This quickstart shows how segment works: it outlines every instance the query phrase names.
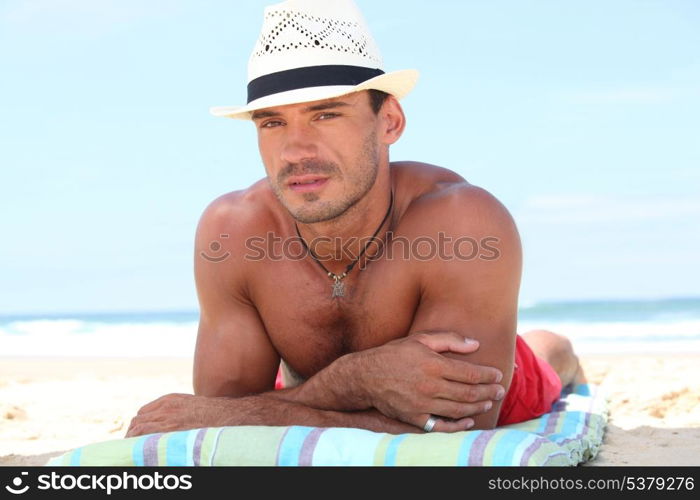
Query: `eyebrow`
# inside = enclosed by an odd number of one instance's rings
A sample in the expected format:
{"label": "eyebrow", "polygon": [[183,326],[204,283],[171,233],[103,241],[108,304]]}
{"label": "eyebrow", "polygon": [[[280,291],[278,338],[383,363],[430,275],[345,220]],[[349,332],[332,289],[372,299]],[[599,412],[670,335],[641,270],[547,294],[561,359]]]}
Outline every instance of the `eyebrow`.
{"label": "eyebrow", "polygon": [[[350,106],[350,104],[342,101],[329,101],[304,108],[302,111],[306,113],[331,109],[337,109],[335,108]],[[253,112],[252,116],[252,120],[256,120],[273,117],[281,116],[280,112],[272,110],[268,111],[257,111]]]}
{"label": "eyebrow", "polygon": [[329,102],[321,103],[316,105],[305,108],[304,112],[320,111],[322,110],[333,109],[341,107],[349,106],[349,104],[345,102],[341,101],[331,101]]}
{"label": "eyebrow", "polygon": [[279,116],[280,116],[280,112],[270,111],[256,111],[251,115],[252,120],[256,120],[270,117]]}

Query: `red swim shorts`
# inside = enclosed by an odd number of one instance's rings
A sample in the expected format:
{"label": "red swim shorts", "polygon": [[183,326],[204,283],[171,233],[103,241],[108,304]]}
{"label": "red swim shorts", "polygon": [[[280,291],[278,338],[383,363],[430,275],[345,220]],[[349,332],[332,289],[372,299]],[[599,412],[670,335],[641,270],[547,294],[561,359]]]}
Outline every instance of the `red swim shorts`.
{"label": "red swim shorts", "polygon": [[518,334],[516,338],[515,361],[513,376],[509,390],[502,405],[498,421],[498,426],[518,423],[538,417],[550,411],[553,403],[559,398],[562,388],[562,384],[555,370],[546,362],[536,356],[524,340]]}

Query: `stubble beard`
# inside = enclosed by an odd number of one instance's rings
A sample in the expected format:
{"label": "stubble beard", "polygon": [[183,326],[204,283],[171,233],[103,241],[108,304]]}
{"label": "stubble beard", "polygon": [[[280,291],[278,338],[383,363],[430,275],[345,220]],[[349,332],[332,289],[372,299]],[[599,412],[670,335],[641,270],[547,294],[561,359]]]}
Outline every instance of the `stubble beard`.
{"label": "stubble beard", "polygon": [[[378,175],[379,159],[379,152],[374,133],[370,132],[365,138],[362,145],[362,149],[353,168],[345,176],[336,163],[319,160],[310,160],[295,164],[290,164],[280,171],[275,182],[269,182],[276,196],[294,219],[301,223],[308,224],[328,221],[341,216],[360,201],[372,188]],[[306,203],[299,207],[293,207],[286,201],[281,186],[286,186],[285,179],[291,175],[322,174],[333,180],[342,182],[346,177],[344,196],[338,199],[321,201],[318,193],[303,193],[302,197]]]}

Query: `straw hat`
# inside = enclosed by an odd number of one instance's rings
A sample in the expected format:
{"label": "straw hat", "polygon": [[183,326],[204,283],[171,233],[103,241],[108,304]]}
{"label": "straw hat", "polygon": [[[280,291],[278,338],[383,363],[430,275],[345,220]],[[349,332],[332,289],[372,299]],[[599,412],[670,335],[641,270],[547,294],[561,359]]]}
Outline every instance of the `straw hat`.
{"label": "straw hat", "polygon": [[209,108],[212,115],[240,119],[250,119],[252,111],[269,107],[327,99],[362,90],[375,89],[391,94],[400,99],[412,90],[418,78],[417,70],[405,70],[385,73],[380,53],[359,9],[352,0],[289,0],[265,8],[262,30],[248,62],[248,98],[245,106],[225,106]]}

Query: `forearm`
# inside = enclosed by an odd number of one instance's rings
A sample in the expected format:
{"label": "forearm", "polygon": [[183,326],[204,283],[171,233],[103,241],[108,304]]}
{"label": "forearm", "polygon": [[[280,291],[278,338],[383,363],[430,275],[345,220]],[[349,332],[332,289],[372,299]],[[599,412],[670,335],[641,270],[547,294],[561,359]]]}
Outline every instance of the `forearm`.
{"label": "forearm", "polygon": [[423,432],[422,430],[412,425],[390,418],[373,408],[362,410],[343,411],[318,409],[285,399],[284,392],[289,397],[289,391],[276,391],[249,398],[251,404],[258,407],[257,413],[253,415],[249,414],[245,417],[254,419],[259,418],[267,422],[281,421],[283,423],[262,423],[258,425],[308,425],[320,427],[350,427],[395,434]]}
{"label": "forearm", "polygon": [[266,394],[236,398],[195,396],[184,394],[173,394],[165,396],[143,407],[132,421],[127,433],[128,437],[158,432],[166,432],[206,427],[253,425],[278,426],[300,425],[318,427],[351,427],[397,434],[407,432],[420,432],[416,427],[391,419],[374,410],[344,412],[314,409],[298,403],[285,400]]}
{"label": "forearm", "polygon": [[412,425],[387,417],[375,409],[352,411],[321,410],[300,404],[279,399],[269,393],[259,396],[254,396],[250,402],[257,409],[243,417],[245,421],[252,422],[257,421],[257,424],[250,424],[241,423],[233,425],[305,425],[319,427],[348,427],[395,434],[423,432]]}
{"label": "forearm", "polygon": [[258,395],[236,398],[213,398],[215,402],[206,402],[207,411],[213,411],[219,414],[218,419],[228,426],[251,425],[283,426],[294,425],[302,425],[318,427],[330,427],[343,426],[368,428],[368,426],[376,427],[370,416],[370,411],[354,412],[343,412],[323,410],[312,408],[302,404],[280,398],[274,393],[266,393]]}
{"label": "forearm", "polygon": [[361,352],[342,356],[298,386],[266,393],[266,395],[285,401],[302,404],[304,406],[321,410],[348,411],[366,410],[372,408],[364,386],[362,366],[364,362]]}

